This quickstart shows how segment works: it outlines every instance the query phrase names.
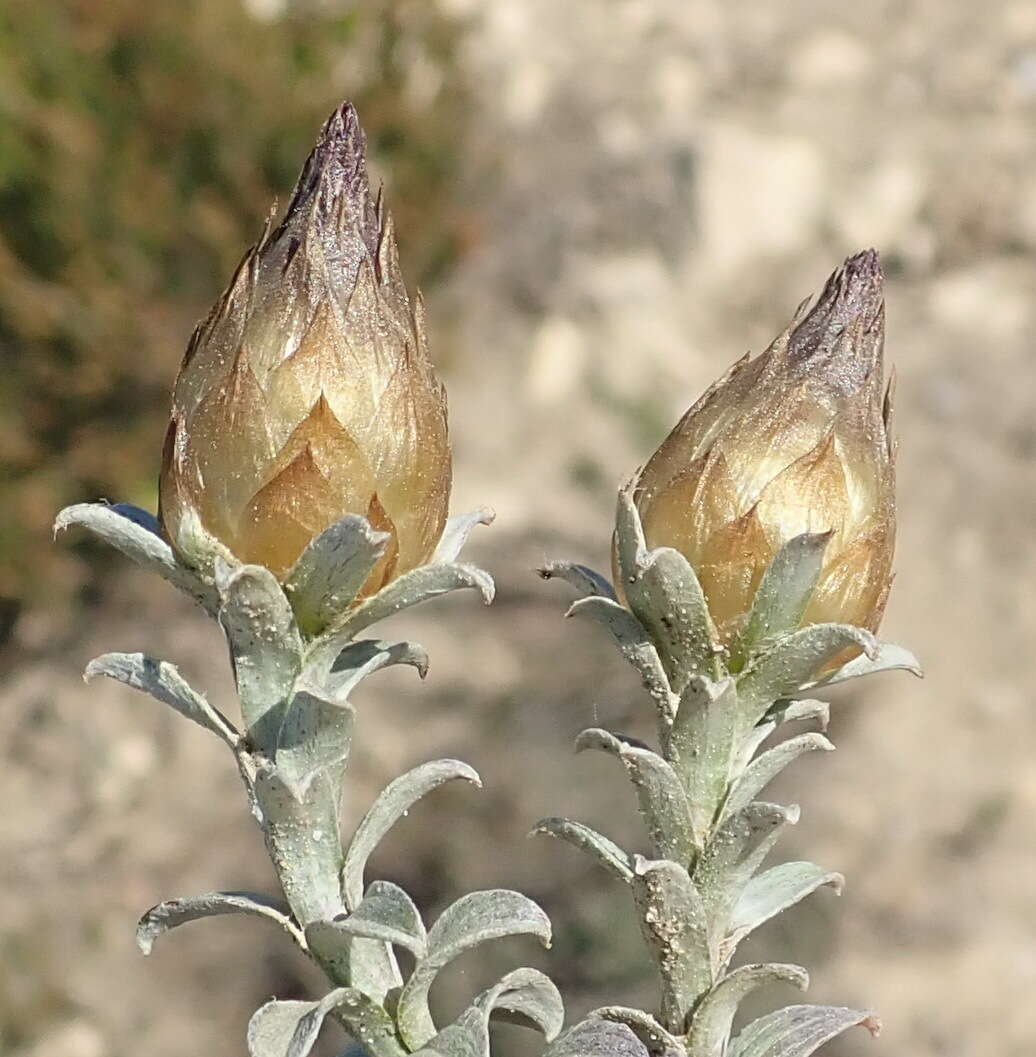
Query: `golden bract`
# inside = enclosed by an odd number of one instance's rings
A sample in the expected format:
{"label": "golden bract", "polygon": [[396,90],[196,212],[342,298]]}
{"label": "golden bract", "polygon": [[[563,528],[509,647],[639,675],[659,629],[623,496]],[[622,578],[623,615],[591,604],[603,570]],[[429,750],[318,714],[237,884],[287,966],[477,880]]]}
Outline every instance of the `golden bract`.
{"label": "golden bract", "polygon": [[429,360],[420,300],[412,307],[400,273],[391,218],[370,192],[365,167],[365,139],[352,106],[346,105],[331,116],[303,170],[283,222],[246,255],[226,293],[193,336],[176,383],[160,483],[162,525],[174,547],[188,563],[207,569],[223,549],[242,562],[264,564],[282,579],[313,537],[348,513],[363,515],[392,538],[362,593],[369,594],[395,576],[427,561],[440,537],[447,514],[451,477],[445,395]]}
{"label": "golden bract", "polygon": [[890,399],[882,379],[884,308],[880,264],[874,250],[850,258],[830,279],[813,309],[800,313],[762,356],[743,358],[688,411],[639,474],[635,496],[649,547],[669,546],[681,551],[697,571],[722,642],[729,645],[742,625],[766,566],[784,544],[800,533],[831,532],[820,576],[802,623],[838,622],[877,629],[890,585],[895,532],[894,448],[889,435]]}

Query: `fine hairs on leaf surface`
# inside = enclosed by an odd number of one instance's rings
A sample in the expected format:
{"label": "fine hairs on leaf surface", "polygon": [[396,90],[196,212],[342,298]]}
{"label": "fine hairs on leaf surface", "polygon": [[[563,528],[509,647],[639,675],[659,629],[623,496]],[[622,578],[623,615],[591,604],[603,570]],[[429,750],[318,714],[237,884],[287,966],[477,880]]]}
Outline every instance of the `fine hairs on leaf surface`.
{"label": "fine hairs on leaf surface", "polygon": [[[262,827],[285,898],[240,892],[218,892],[160,903],[143,915],[137,941],[146,954],[160,935],[185,923],[231,913],[269,919],[324,969],[332,989],[314,1002],[272,1000],[254,1015],[247,1031],[251,1057],[307,1057],[328,1018],[343,1026],[366,1057],[401,1057],[429,1043],[448,1057],[465,1051],[488,1057],[489,1017],[505,1015],[537,1028],[550,1040],[559,1034],[563,1016],[560,996],[546,977],[532,969],[515,971],[478,997],[455,1025],[439,1028],[432,1019],[426,998],[440,968],[469,949],[501,936],[528,934],[549,943],[550,924],[536,903],[510,890],[475,892],[456,901],[429,930],[408,893],[383,879],[364,882],[369,857],[399,819],[442,783],[459,779],[480,787],[478,773],[461,761],[441,760],[420,765],[394,781],[379,795],[344,848],[339,835],[338,808],[356,721],[351,695],[364,678],[390,664],[411,664],[424,674],[428,658],[417,644],[354,638],[376,619],[456,588],[477,587],[488,602],[493,584],[484,572],[453,563],[472,528],[493,519],[485,509],[453,520],[440,545],[441,563],[416,569],[364,601],[351,606],[385,540],[363,519],[351,515],[316,538],[296,563],[283,588],[267,568],[216,559],[211,585],[181,563],[144,513],[84,506],[61,515],[59,528],[78,524],[97,532],[204,603],[227,635],[245,733],[189,684],[172,664],[140,654],[107,654],[90,663],[86,678],[102,675],[142,691],[219,737],[233,753],[254,817]],[[416,961],[408,980],[401,972],[393,948],[407,950]]]}
{"label": "fine hairs on leaf surface", "polygon": [[729,967],[739,942],[756,928],[824,886],[841,891],[842,875],[807,862],[791,862],[761,869],[784,828],[798,819],[798,809],[756,799],[785,768],[806,754],[835,748],[824,735],[811,730],[770,744],[785,723],[811,721],[827,728],[829,705],[801,695],[856,676],[897,667],[920,673],[908,650],[878,642],[867,629],[833,622],[799,626],[818,582],[831,533],[800,534],[779,551],[763,575],[741,630],[729,648],[721,645],[694,568],[676,550],[648,548],[632,487],[619,492],[614,560],[621,580],[612,589],[600,574],[580,566],[554,561],[540,570],[544,579],[561,578],[583,596],[568,612],[585,612],[610,632],[623,657],[635,668],[656,711],[659,750],[602,729],[583,731],[576,747],[601,749],[620,759],[635,790],[656,860],[643,859],[581,823],[558,817],[545,819],[534,829],[580,848],[631,889],[634,910],[660,979],[658,1012],[603,1006],[594,1015],[631,1033],[608,1038],[603,1052],[648,1054],[652,1057],[804,1057],[851,1026],[877,1027],[872,1013],[833,1007],[791,1006],[755,1021],[731,1038],[739,1005],[750,992],[779,983],[805,989],[809,976],[799,967],[776,964]]}
{"label": "fine hairs on leaf surface", "polygon": [[786,766],[834,745],[814,729],[787,736],[785,723],[813,722],[827,728],[828,706],[809,695],[851,678],[898,668],[921,674],[911,653],[874,637],[892,575],[894,449],[880,395],[884,311],[880,268],[873,250],[850,258],[761,358],[740,360],[686,415],[618,498],[613,559],[616,582],[582,564],[552,560],[538,572],[577,591],[568,613],[598,623],[636,672],[655,714],[657,747],[598,726],[579,733],[575,749],[605,752],[623,768],[646,826],[645,856],[574,820],[547,817],[533,829],[586,852],[624,887],[659,981],[656,1009],[607,1004],[565,1030],[562,996],[543,971],[518,967],[481,989],[450,1024],[437,1023],[430,998],[441,971],[482,944],[512,936],[551,945],[551,923],[536,901],[503,887],[455,896],[431,924],[399,883],[367,875],[396,823],[447,781],[482,785],[473,767],[452,758],[420,763],[388,783],[344,840],[341,808],[353,740],[362,735],[362,703],[353,699],[365,679],[393,664],[411,665],[423,679],[429,660],[420,644],[366,635],[373,624],[451,591],[467,590],[492,603],[495,582],[460,554],[473,529],[494,519],[488,507],[448,518],[451,466],[444,391],[429,359],[422,301],[409,296],[400,272],[391,217],[366,180],[364,135],[352,106],[344,104],[327,121],[280,223],[268,225],[193,338],[176,384],[160,479],[160,517],[127,505],[77,504],[59,513],[54,531],[82,527],[188,595],[216,620],[227,642],[240,712],[240,728],[169,662],[139,653],[104,653],[85,670],[144,692],[220,739],[232,755],[282,893],[219,891],[157,903],[138,922],[137,943],[146,955],[158,937],[187,923],[230,914],[265,918],[325,973],[325,993],[308,1000],[273,998],[254,1013],[246,1029],[249,1057],[308,1057],[328,1020],[346,1030],[349,1057],[491,1057],[491,1019],[519,1022],[543,1036],[542,1057],[805,1057],[854,1025],[878,1032],[874,1014],[842,1007],[791,1005],[762,1016],[733,1034],[742,1000],[762,987],[807,987],[806,969],[778,962],[730,966],[738,946],[753,930],[822,888],[841,889],[842,875],[805,861],[763,866],[800,809],[758,799]]}

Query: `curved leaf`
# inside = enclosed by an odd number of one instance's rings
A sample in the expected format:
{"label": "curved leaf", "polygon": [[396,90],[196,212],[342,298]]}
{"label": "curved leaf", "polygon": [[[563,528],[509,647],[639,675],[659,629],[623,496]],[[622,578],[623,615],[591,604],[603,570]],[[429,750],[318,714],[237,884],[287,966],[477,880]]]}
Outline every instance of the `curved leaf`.
{"label": "curved leaf", "polygon": [[774,641],[798,628],[812,595],[822,567],[825,550],[832,535],[831,531],[823,533],[804,533],[789,540],[777,553],[766,570],[756,592],[748,620],[736,646],[736,654],[739,659],[747,659]]}
{"label": "curved leaf", "polygon": [[327,772],[336,789],[341,780],[351,747],[354,710],[349,704],[341,705],[309,690],[300,690],[293,697],[285,712],[277,737],[274,759],[278,773],[297,800],[303,802],[314,778]]}
{"label": "curved leaf", "polygon": [[340,620],[333,623],[326,634],[351,636],[371,625],[400,611],[448,592],[461,589],[475,589],[480,593],[485,604],[491,604],[495,591],[493,580],[486,572],[473,566],[464,564],[431,564],[418,567],[393,580],[379,592],[358,605]]}
{"label": "curved leaf", "polygon": [[542,579],[547,580],[556,578],[564,580],[577,590],[583,597],[598,596],[614,601],[618,601],[614,589],[608,579],[587,566],[563,561],[550,561],[536,570]]}
{"label": "curved leaf", "polygon": [[408,894],[398,886],[388,881],[375,880],[368,888],[359,906],[348,916],[333,922],[336,927],[352,935],[375,939],[406,948],[419,958],[425,956],[427,949],[427,933],[419,911]]}
{"label": "curved leaf", "polygon": [[301,665],[302,642],[289,603],[273,574],[263,566],[245,565],[230,570],[217,568],[217,580],[222,600],[218,618],[228,639],[246,729],[257,746],[272,752],[285,705]]}
{"label": "curved leaf", "polygon": [[311,953],[329,972],[334,978],[348,980],[351,985],[377,1003],[385,1003],[389,995],[403,985],[403,979],[392,946],[386,939],[368,937],[342,927],[344,916],[339,914],[333,918],[314,921],[305,927],[305,936]]}
{"label": "curved leaf", "polygon": [[696,852],[689,802],[680,780],[669,764],[656,753],[599,728],[592,728],[582,732],[576,740],[576,750],[597,749],[615,756],[623,765],[638,795],[641,812],[647,824],[656,855],[687,865]]}
{"label": "curved leaf", "polygon": [[628,1026],[607,1020],[590,1019],[576,1025],[544,1050],[543,1057],[649,1057],[649,1052]]}
{"label": "curved leaf", "polygon": [[727,790],[732,769],[738,718],[738,702],[734,680],[728,677],[716,682],[697,676],[690,679],[681,698],[679,710],[666,740],[666,754],[686,786],[696,838],[700,845],[711,828],[716,812]]}
{"label": "curved leaf", "polygon": [[899,670],[908,671],[920,678],[924,675],[918,661],[912,652],[903,647],[890,643],[878,643],[872,654],[864,654],[851,660],[833,672],[809,685],[809,689],[841,683],[851,679],[886,671]]}
{"label": "curved leaf", "polygon": [[694,1015],[688,1038],[688,1057],[723,1057],[735,1015],[742,1000],[754,990],[772,983],[784,982],[803,990],[808,987],[809,977],[805,970],[795,965],[775,964],[757,964],[743,966],[728,975],[705,996]]}
{"label": "curved leaf", "polygon": [[785,1007],[754,1021],[735,1039],[729,1057],[808,1057],[824,1044],[854,1026],[864,1026],[875,1036],[880,1032],[880,1022],[874,1014],[846,1008],[804,1005]]}
{"label": "curved leaf", "polygon": [[396,779],[383,790],[358,826],[349,845],[342,870],[343,893],[348,909],[355,909],[362,899],[364,872],[368,858],[391,827],[421,798],[447,781],[462,779],[481,788],[481,781],[476,771],[464,762],[453,760],[438,760],[421,765]]}
{"label": "curved leaf", "polygon": [[729,817],[748,805],[770,782],[795,760],[805,753],[813,751],[833,751],[835,747],[826,737],[816,732],[809,732],[787,740],[764,753],[749,764],[732,788],[723,810],[723,819]]}
{"label": "curved leaf", "polygon": [[666,722],[671,722],[676,710],[677,699],[670,689],[670,684],[657,649],[643,624],[628,610],[612,599],[597,594],[575,601],[566,612],[567,617],[582,616],[593,620],[605,627],[613,636],[624,658],[640,675],[642,683]]}
{"label": "curved leaf", "polygon": [[330,779],[325,775],[314,778],[313,787],[302,802],[272,761],[260,756],[253,756],[250,761],[254,766],[252,786],[261,825],[283,868],[279,871],[282,885],[295,914],[303,926],[315,921],[332,919],[343,910],[338,876],[342,860],[338,815],[339,807],[335,789],[327,788]]}
{"label": "curved leaf", "polygon": [[711,931],[722,933],[732,910],[750,880],[775,843],[783,827],[796,822],[799,814],[797,806],[788,808],[755,801],[730,817],[719,828],[702,853],[694,873],[694,880],[699,889],[706,908]]}
{"label": "curved leaf", "polygon": [[351,513],[330,526],[311,540],[288,574],[284,587],[302,629],[308,636],[318,632],[347,608],[355,598],[383,553],[391,534],[375,530],[367,519]]}
{"label": "curved leaf", "polygon": [[306,945],[301,932],[292,918],[287,904],[282,900],[254,893],[236,892],[214,892],[198,896],[165,901],[149,909],[139,920],[136,933],[136,943],[144,955],[149,955],[156,939],[168,931],[187,923],[209,917],[236,914],[244,914],[268,919],[283,927],[304,949]]}
{"label": "curved leaf", "polygon": [[814,684],[818,671],[848,648],[861,648],[872,659],[876,656],[877,641],[869,631],[849,625],[827,623],[810,625],[782,638],[768,650],[755,658],[738,678],[738,693],[740,701],[742,729],[751,729],[777,699],[793,696]]}
{"label": "curved leaf", "polygon": [[638,560],[639,570],[635,581],[624,586],[632,610],[646,628],[659,649],[672,689],[679,695],[693,674],[711,675],[716,673],[716,651],[714,647],[714,630],[704,594],[693,568],[680,551],[662,546]]}
{"label": "curved leaf", "polygon": [[148,512],[127,504],[85,503],[67,507],[58,514],[54,524],[54,535],[75,526],[85,528],[138,564],[157,573],[173,585],[193,598],[214,616],[220,606],[217,591],[179,561],[169,544],[161,536],[157,520]]}
{"label": "curved leaf", "polygon": [[830,713],[830,704],[826,701],[804,698],[780,701],[769,710],[767,714],[776,725],[791,722],[802,722],[816,720],[821,731],[826,731],[829,725]]}
{"label": "curved leaf", "polygon": [[138,653],[108,653],[92,660],[86,667],[83,678],[88,681],[99,675],[107,677],[148,694],[219,737],[232,749],[237,749],[240,736],[230,721],[201,694],[191,688],[172,664]]}
{"label": "curved leaf", "polygon": [[649,861],[637,856],[632,891],[638,907],[641,931],[662,976],[662,1019],[666,1029],[679,1035],[683,1032],[685,1018],[696,1002],[711,986],[715,959],[710,944],[706,907],[696,886],[682,865],[667,860]]}
{"label": "curved leaf", "polygon": [[665,1030],[650,1014],[638,1009],[621,1006],[605,1006],[592,1011],[590,1017],[627,1025],[645,1046],[652,1057],[686,1057],[686,1051],[682,1040]]}
{"label": "curved leaf", "polygon": [[628,884],[633,876],[633,858],[614,842],[584,824],[563,818],[552,817],[544,819],[537,823],[529,836],[544,834],[566,842],[590,854],[616,877]]}
{"label": "curved leaf", "polygon": [[640,563],[647,552],[647,548],[640,517],[634,501],[635,478],[620,488],[617,500],[615,540],[615,549],[622,590],[634,583],[640,571]]}
{"label": "curved leaf", "polygon": [[532,968],[521,968],[506,975],[497,984],[483,992],[475,1001],[474,1005],[484,1012],[487,1019],[494,1014],[501,1014],[502,1018],[523,1024],[532,1024],[540,1030],[548,1042],[557,1037],[564,1023],[564,1005],[557,987],[544,973]]}
{"label": "curved leaf", "polygon": [[480,1010],[474,1007],[469,1007],[459,1016],[455,1022],[436,1034],[413,1057],[490,1057],[490,1046],[487,1019]]}
{"label": "curved leaf", "polygon": [[309,1057],[326,1017],[333,1013],[363,1045],[364,1051],[374,1057],[405,1057],[406,1051],[396,1038],[392,1021],[386,1012],[358,990],[351,988],[338,988],[317,1002],[275,1000],[265,1004],[251,1018],[248,1028],[247,1042],[250,1057]]}
{"label": "curved leaf", "polygon": [[471,893],[456,901],[442,913],[428,934],[426,955],[418,961],[399,997],[397,1019],[402,1039],[413,1049],[419,1048],[436,1034],[428,1007],[428,992],[436,976],[443,967],[465,952],[487,941],[513,935],[530,934],[549,946],[551,932],[549,920],[537,904],[520,893],[504,890],[491,890]]}
{"label": "curved leaf", "polygon": [[728,926],[729,935],[724,944],[724,960],[728,959],[739,942],[752,931],[784,910],[798,902],[822,886],[829,886],[839,895],[845,880],[841,874],[827,871],[813,863],[801,861],[780,864],[752,878],[745,887],[733,909]]}
{"label": "curved leaf", "polygon": [[413,666],[422,680],[426,676],[429,664],[428,654],[419,644],[408,642],[389,642],[375,639],[343,640],[334,636],[326,636],[315,641],[307,655],[304,669],[296,685],[300,688],[318,687],[318,693],[327,694],[340,703],[346,703],[354,689],[368,676],[389,666],[403,664]]}
{"label": "curved leaf", "polygon": [[482,507],[473,511],[449,518],[431,560],[433,564],[448,564],[456,562],[473,529],[480,525],[488,526],[496,519],[495,511],[488,507]]}

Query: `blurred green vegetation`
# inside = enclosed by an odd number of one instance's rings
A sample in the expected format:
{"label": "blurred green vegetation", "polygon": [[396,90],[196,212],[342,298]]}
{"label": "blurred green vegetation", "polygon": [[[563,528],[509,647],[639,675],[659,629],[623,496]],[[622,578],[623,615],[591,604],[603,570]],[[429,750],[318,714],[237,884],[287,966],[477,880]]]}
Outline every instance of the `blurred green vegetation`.
{"label": "blurred green vegetation", "polygon": [[0,10],[0,629],[21,600],[54,601],[60,592],[90,590],[102,560],[85,543],[55,548],[48,527],[61,505],[105,496],[155,506],[155,482],[169,391],[190,331],[221,291],[243,251],[255,238],[276,194],[283,202],[324,118],[343,97],[355,101],[368,132],[375,170],[388,180],[408,278],[426,286],[451,265],[465,227],[455,191],[455,167],[464,134],[467,93],[453,58],[463,29],[424,0],[302,3],[273,0],[190,0],[153,4],[130,0],[4,0]]}

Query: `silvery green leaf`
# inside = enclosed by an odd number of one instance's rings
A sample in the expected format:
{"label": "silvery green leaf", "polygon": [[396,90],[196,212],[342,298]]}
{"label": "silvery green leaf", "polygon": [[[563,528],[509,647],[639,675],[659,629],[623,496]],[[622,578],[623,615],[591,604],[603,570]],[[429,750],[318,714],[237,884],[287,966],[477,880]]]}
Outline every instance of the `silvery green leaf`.
{"label": "silvery green leaf", "polygon": [[710,675],[716,671],[716,654],[713,628],[704,594],[694,570],[684,556],[674,549],[663,547],[649,552],[639,563],[639,573],[634,582],[624,586],[631,609],[648,631],[658,648],[673,691],[679,694],[694,674]]}
{"label": "silvery green leaf", "polygon": [[342,871],[342,883],[347,907],[352,910],[359,906],[363,893],[363,875],[368,858],[391,827],[421,798],[447,781],[462,779],[481,788],[481,781],[476,771],[464,762],[453,760],[438,760],[421,765],[392,781],[378,797],[358,826],[347,850]]}
{"label": "silvery green leaf", "polygon": [[595,1010],[588,1016],[610,1021],[628,1026],[647,1049],[651,1057],[686,1057],[686,1051],[681,1039],[665,1030],[649,1013],[638,1009],[621,1006],[606,1006]]}
{"label": "silvery green leaf", "polygon": [[649,1052],[628,1026],[607,1020],[589,1019],[571,1028],[544,1051],[543,1057],[650,1057]]}
{"label": "silvery green leaf", "polygon": [[480,593],[485,604],[490,604],[494,596],[495,586],[489,574],[473,566],[462,564],[432,564],[418,567],[393,580],[379,592],[359,604],[341,619],[333,623],[328,630],[329,635],[353,635],[378,621],[385,619],[397,612],[451,591],[462,589],[475,589]]}
{"label": "silvery green leaf", "polygon": [[647,551],[641,520],[634,501],[635,481],[631,480],[619,490],[617,502],[615,540],[615,548],[623,592],[634,583],[640,572],[640,563]]}
{"label": "silvery green leaf", "polygon": [[845,880],[841,874],[827,871],[811,862],[789,862],[775,866],[752,878],[745,887],[735,905],[728,924],[729,936],[725,944],[727,958],[731,955],[739,942],[752,931],[784,910],[798,902],[822,886],[829,886],[839,895]]}
{"label": "silvery green leaf", "polygon": [[613,600],[597,594],[575,601],[566,613],[566,617],[583,616],[602,624],[614,637],[623,656],[639,673],[642,683],[666,721],[670,723],[675,712],[677,698],[673,695],[657,649],[644,626],[631,612]]}
{"label": "silvery green leaf", "polygon": [[550,817],[539,821],[529,836],[545,834],[564,841],[589,853],[616,877],[628,884],[633,876],[633,859],[630,855],[609,839],[585,825],[565,818]]}
{"label": "silvery green leaf", "polygon": [[387,658],[382,662],[382,666],[393,664],[405,664],[416,668],[419,676],[423,679],[427,674],[429,663],[427,652],[419,644],[407,641],[389,641],[374,639],[361,639],[352,642],[337,654],[332,670],[335,675],[346,675],[352,671],[369,669],[370,662],[376,654],[386,654]]}
{"label": "silvery green leaf", "polygon": [[396,1037],[391,1019],[385,1011],[358,990],[351,988],[340,988],[331,992],[318,1002],[274,1000],[265,1004],[252,1017],[248,1027],[247,1043],[250,1057],[307,1057],[311,1052],[326,1017],[333,1012],[363,1044],[365,1052],[374,1057],[403,1057],[406,1053]]}
{"label": "silvery green leaf", "polygon": [[698,1000],[711,986],[714,956],[710,946],[706,908],[699,890],[683,866],[667,860],[649,861],[637,855],[632,886],[639,913],[641,931],[662,976],[662,1020],[668,1031],[682,1033],[686,1016]]}
{"label": "silvery green leaf", "polygon": [[582,732],[576,740],[576,751],[595,749],[609,753],[622,763],[637,793],[641,812],[647,825],[656,855],[685,864],[690,862],[696,850],[689,804],[685,791],[676,773],[664,759],[650,750],[599,728],[592,728]]}
{"label": "silvery green leaf", "polygon": [[787,740],[770,749],[749,764],[732,788],[723,809],[723,819],[731,816],[745,807],[779,774],[791,763],[804,753],[818,750],[833,751],[835,746],[825,737],[817,732],[810,732]]}
{"label": "silvery green leaf", "polygon": [[821,678],[809,685],[808,689],[833,685],[863,676],[893,670],[906,670],[918,677],[922,677],[923,673],[918,661],[912,652],[903,647],[890,643],[877,643],[874,651],[871,655],[863,654],[851,660],[833,672]]}
{"label": "silvery green leaf", "polygon": [[384,1003],[390,994],[403,985],[403,981],[394,952],[389,942],[360,935],[343,928],[342,914],[336,914],[334,918],[313,921],[305,927],[305,937],[312,955],[338,979],[346,980],[376,1003]]}
{"label": "silvery green leaf", "polygon": [[751,762],[759,748],[777,728],[778,724],[771,711],[765,717],[742,738],[735,753],[731,773],[735,775],[742,773]]}
{"label": "silvery green leaf", "polygon": [[880,1022],[872,1013],[838,1007],[800,1005],[783,1008],[750,1023],[734,1041],[729,1052],[731,1057],[808,1057],[824,1044],[855,1025],[866,1027],[874,1036],[880,1032]]}
{"label": "silvery green leaf", "polygon": [[557,1037],[564,1023],[564,1006],[561,996],[553,982],[544,973],[532,968],[521,968],[506,975],[497,983],[477,997],[474,1004],[487,1018],[496,1013],[503,1019],[526,1025],[531,1024],[540,1030],[548,1042]]}
{"label": "silvery green leaf", "polygon": [[138,653],[109,653],[96,658],[87,665],[84,676],[87,681],[99,675],[107,677],[148,694],[218,736],[232,749],[237,747],[240,736],[230,721],[207,701],[203,695],[192,689],[172,664]]}
{"label": "silvery green leaf", "polygon": [[419,958],[425,955],[427,948],[427,933],[419,911],[408,894],[398,886],[388,881],[376,880],[369,885],[363,899],[354,912],[334,923],[337,928],[353,935],[379,940],[405,948]]}
{"label": "silvery green leaf", "polygon": [[587,566],[561,561],[553,561],[545,564],[537,570],[540,576],[546,580],[557,578],[561,579],[573,586],[583,597],[598,596],[617,601],[614,589],[608,579]]}
{"label": "silvery green leaf", "polygon": [[391,534],[375,530],[367,519],[357,515],[347,515],[312,539],[289,573],[284,588],[295,612],[301,629],[308,635],[315,634],[346,609],[355,598],[383,553]]}
{"label": "silvery green leaf", "polygon": [[537,904],[520,893],[504,890],[492,890],[471,893],[459,899],[443,912],[428,933],[427,955],[418,960],[410,977],[399,996],[397,1020],[402,1038],[413,1050],[422,1046],[436,1033],[428,1006],[428,992],[436,976],[443,967],[465,952],[487,941],[513,935],[530,934],[549,946],[551,932],[549,920]]}
{"label": "silvery green leaf", "polygon": [[217,575],[222,602],[218,615],[229,643],[245,726],[256,746],[272,750],[280,724],[282,709],[290,695],[294,681],[300,670],[301,640],[289,603],[273,574],[263,566],[245,565],[231,570],[221,569]]}
{"label": "silvery green leaf", "polygon": [[277,738],[274,760],[276,768],[296,799],[303,802],[314,778],[321,773],[327,773],[336,788],[341,781],[351,747],[354,711],[350,705],[330,700],[312,690],[301,690],[294,694],[285,712]]}
{"label": "silvery green leaf", "polygon": [[431,559],[431,564],[450,564],[455,563],[475,526],[483,525],[488,526],[496,519],[495,511],[487,507],[481,507],[471,512],[450,517],[447,521],[442,535]]}
{"label": "silvery green leaf", "polygon": [[[371,639],[352,641],[342,649],[333,643],[330,650],[320,650],[321,656],[311,654],[302,676],[302,681],[313,680],[327,687],[336,700],[345,701],[362,680],[374,672],[393,665],[402,664],[414,667],[422,680],[426,676],[429,664],[428,654],[420,645],[408,641],[393,642]],[[329,671],[326,664],[332,662]]]}
{"label": "silvery green leaf", "polygon": [[848,648],[862,648],[868,656],[874,657],[878,642],[869,631],[849,625],[833,624],[814,624],[801,629],[781,639],[768,650],[754,658],[738,678],[738,693],[740,700],[742,727],[748,729],[755,725],[777,699],[793,696],[804,688],[811,686],[822,668]]}
{"label": "silvery green leaf", "polygon": [[414,1057],[490,1057],[490,1046],[487,1019],[480,1009],[469,1007],[455,1022],[436,1034],[416,1053]]}
{"label": "silvery green leaf", "polygon": [[774,641],[798,628],[814,590],[823,562],[824,554],[832,532],[820,533],[804,533],[793,538],[780,549],[765,572],[756,592],[748,620],[735,649],[735,655],[742,662]]}
{"label": "silvery green leaf", "polygon": [[742,1000],[755,990],[773,983],[788,983],[802,991],[808,987],[809,979],[808,973],[798,966],[782,964],[755,964],[743,966],[729,974],[705,996],[694,1015],[688,1037],[688,1057],[724,1057],[735,1015]]}
{"label": "silvery green leaf", "polygon": [[715,934],[723,931],[734,905],[776,841],[782,828],[797,821],[799,812],[797,807],[788,808],[755,801],[730,817],[719,827],[705,848],[695,870],[694,879],[706,908],[711,929]]}
{"label": "silvery green leaf", "polygon": [[143,954],[149,955],[157,938],[172,929],[189,922],[209,917],[233,914],[243,914],[267,918],[284,928],[301,946],[306,947],[301,932],[292,918],[287,904],[282,900],[247,892],[214,892],[198,896],[165,901],[153,907],[142,916],[137,926],[136,941]]}
{"label": "silvery green leaf", "polygon": [[218,595],[212,586],[206,583],[194,572],[179,561],[169,544],[162,538],[157,520],[148,512],[127,504],[85,503],[67,507],[59,513],[54,525],[54,534],[75,526],[85,528],[138,564],[155,572],[200,603],[211,614],[216,614],[219,604]]}
{"label": "silvery green leaf", "polygon": [[338,880],[342,857],[339,829],[339,801],[337,784],[326,775],[315,775],[303,803],[285,780],[275,762],[255,755],[252,787],[268,844],[274,848],[281,865],[279,872],[285,895],[302,925],[321,920],[331,920],[344,910]]}
{"label": "silvery green leaf", "polygon": [[733,764],[737,728],[738,700],[734,681],[728,677],[716,682],[698,676],[692,678],[685,688],[675,720],[666,740],[666,755],[686,786],[696,840],[701,843],[709,831],[721,801],[726,793]]}
{"label": "silvery green leaf", "polygon": [[779,701],[769,711],[767,715],[777,725],[789,722],[804,722],[816,720],[821,731],[826,731],[828,727],[830,718],[830,704],[826,701],[804,698]]}

